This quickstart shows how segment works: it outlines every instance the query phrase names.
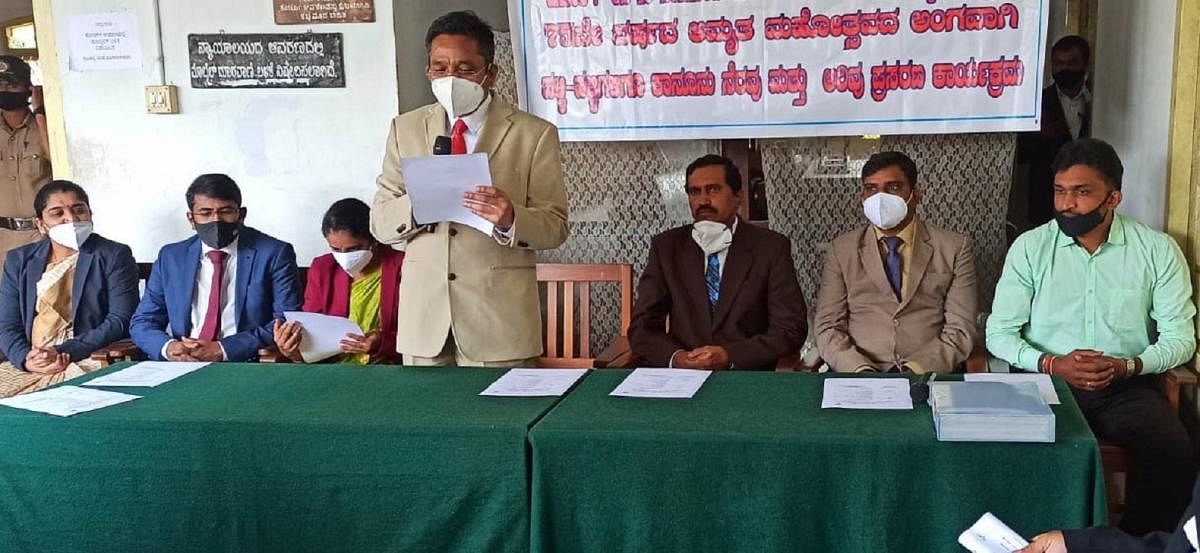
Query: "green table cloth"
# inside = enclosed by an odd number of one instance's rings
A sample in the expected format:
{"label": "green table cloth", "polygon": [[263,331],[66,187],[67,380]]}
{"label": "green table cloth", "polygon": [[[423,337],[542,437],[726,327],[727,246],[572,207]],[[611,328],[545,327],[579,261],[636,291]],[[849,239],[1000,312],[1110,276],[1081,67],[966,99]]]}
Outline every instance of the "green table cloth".
{"label": "green table cloth", "polygon": [[558,398],[491,398],[476,395],[505,370],[295,365],[216,364],[155,388],[109,389],[146,396],[132,402],[66,418],[0,407],[0,551],[5,553],[202,552],[266,551],[315,552],[528,551],[529,542],[527,430]]}
{"label": "green table cloth", "polygon": [[956,536],[988,510],[1027,537],[1044,530],[1105,524],[1104,488],[1098,445],[1065,384],[1056,382],[1063,404],[1056,407],[1056,444],[937,442],[928,405],[920,404],[912,411],[821,410],[823,374],[717,372],[691,400],[644,399],[607,396],[629,371],[594,372],[535,425],[529,434],[533,457],[531,549],[535,552],[904,552],[962,552]]}

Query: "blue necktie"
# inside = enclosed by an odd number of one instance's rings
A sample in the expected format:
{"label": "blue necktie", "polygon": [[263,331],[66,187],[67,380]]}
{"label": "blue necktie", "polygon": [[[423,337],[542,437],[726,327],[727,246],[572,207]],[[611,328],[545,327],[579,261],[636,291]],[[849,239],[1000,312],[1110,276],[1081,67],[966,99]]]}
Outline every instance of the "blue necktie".
{"label": "blue necktie", "polygon": [[708,256],[705,277],[708,298],[710,305],[710,310],[714,309],[719,297],[720,275],[720,264],[717,252]]}
{"label": "blue necktie", "polygon": [[892,236],[882,238],[885,244],[887,250],[884,264],[887,278],[892,289],[898,300],[901,299],[902,281],[902,261],[898,251],[903,241],[901,238]]}

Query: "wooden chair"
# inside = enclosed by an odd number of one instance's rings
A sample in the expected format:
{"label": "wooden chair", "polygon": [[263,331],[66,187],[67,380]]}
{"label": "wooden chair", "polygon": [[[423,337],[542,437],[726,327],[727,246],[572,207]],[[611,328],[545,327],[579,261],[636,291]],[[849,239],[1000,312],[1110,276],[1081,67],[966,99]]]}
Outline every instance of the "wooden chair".
{"label": "wooden chair", "polygon": [[[632,266],[625,264],[536,264],[536,281],[545,284],[546,295],[544,355],[538,359],[538,366],[570,368],[608,368],[633,366],[634,360],[627,334],[631,319],[633,299]],[[620,288],[620,323],[618,335],[610,345],[593,358],[591,350],[591,285],[600,282],[616,282]]]}
{"label": "wooden chair", "polygon": [[[122,339],[93,352],[89,358],[100,363],[100,367],[106,367],[111,364],[126,361],[138,361],[146,359],[146,355],[134,345],[131,339]],[[139,282],[144,283],[149,280],[153,263],[138,263]]]}

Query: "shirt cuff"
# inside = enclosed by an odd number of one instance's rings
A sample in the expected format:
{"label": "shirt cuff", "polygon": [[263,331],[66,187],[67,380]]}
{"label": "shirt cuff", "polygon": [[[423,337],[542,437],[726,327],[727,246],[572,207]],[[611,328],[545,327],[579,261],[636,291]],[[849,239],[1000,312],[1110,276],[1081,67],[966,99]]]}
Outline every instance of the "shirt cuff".
{"label": "shirt cuff", "polygon": [[909,368],[913,373],[920,375],[925,373],[926,371],[920,364],[912,360],[908,360],[904,362],[903,361],[902,366]]}
{"label": "shirt cuff", "polygon": [[862,365],[858,367],[852,372],[856,373],[875,372],[879,372],[874,366],[868,365]]}
{"label": "shirt cuff", "polygon": [[228,357],[225,349],[223,345],[219,340],[218,344],[222,352],[222,361],[228,361]]}
{"label": "shirt cuff", "polygon": [[686,351],[682,349],[681,349],[674,351],[671,356],[668,363],[668,368],[675,368],[674,360],[676,356],[680,353]]}
{"label": "shirt cuff", "polygon": [[179,341],[174,339],[170,339],[165,343],[160,352],[160,356],[165,360],[170,360],[167,354],[169,346],[173,343]]}
{"label": "shirt cuff", "polygon": [[1043,352],[1031,347],[1025,347],[1019,352],[1016,366],[1027,371],[1037,372],[1039,367],[1039,362]]}
{"label": "shirt cuff", "polygon": [[502,246],[509,246],[513,243],[513,239],[515,234],[515,219],[514,224],[506,231],[499,230],[499,227],[494,226],[492,234],[493,238]]}

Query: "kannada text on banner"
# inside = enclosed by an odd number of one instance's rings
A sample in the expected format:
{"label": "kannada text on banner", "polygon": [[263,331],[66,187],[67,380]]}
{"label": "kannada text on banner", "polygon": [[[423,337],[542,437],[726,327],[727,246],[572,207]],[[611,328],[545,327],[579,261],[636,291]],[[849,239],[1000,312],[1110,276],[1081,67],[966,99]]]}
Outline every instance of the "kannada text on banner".
{"label": "kannada text on banner", "polygon": [[558,125],[563,140],[633,140],[1026,131],[1038,129],[1047,20],[1045,0],[987,1],[898,0],[890,2],[751,0],[509,0],[519,91],[523,108]]}

